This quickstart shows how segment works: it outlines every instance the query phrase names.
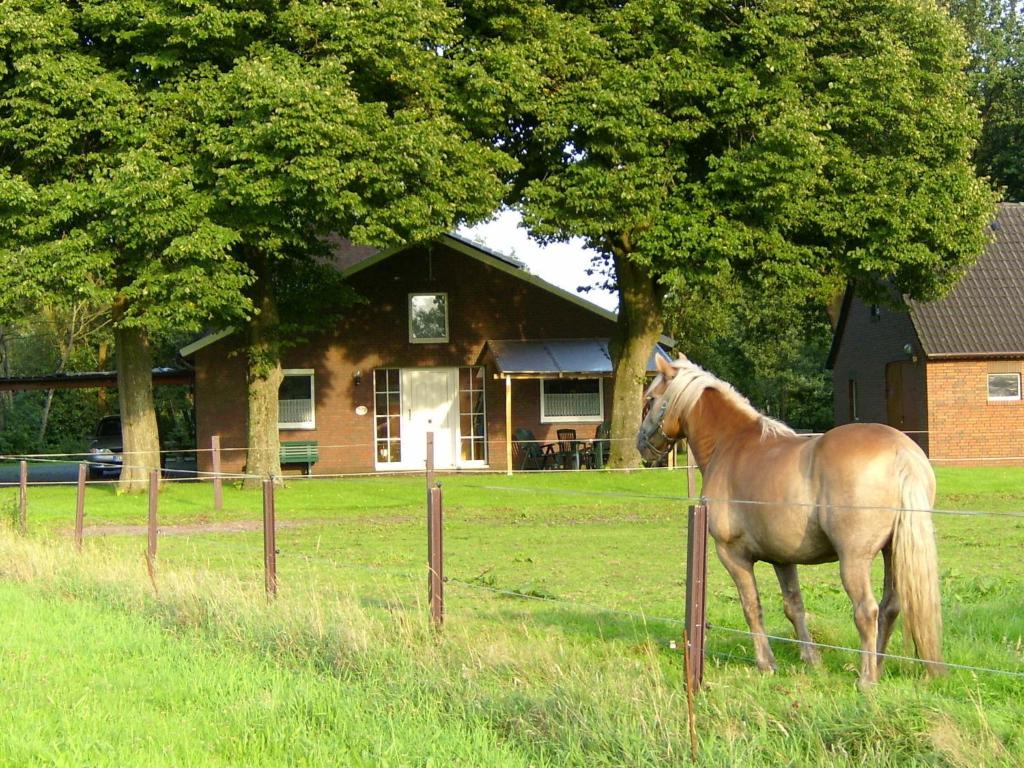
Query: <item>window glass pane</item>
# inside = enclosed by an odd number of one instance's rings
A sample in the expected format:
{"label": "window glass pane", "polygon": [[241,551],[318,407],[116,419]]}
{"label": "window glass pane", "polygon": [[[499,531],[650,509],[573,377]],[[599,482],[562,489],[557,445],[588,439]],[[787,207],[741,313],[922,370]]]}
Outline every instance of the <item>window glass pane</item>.
{"label": "window glass pane", "polygon": [[595,394],[599,392],[599,379],[552,379],[550,380],[543,380],[544,388],[546,394],[575,394],[590,393]]}
{"label": "window glass pane", "polygon": [[411,337],[416,340],[437,339],[447,339],[448,335],[447,320],[447,297],[443,294],[425,294],[410,296],[410,329]]}
{"label": "window glass pane", "polygon": [[312,376],[305,374],[300,375],[285,375],[279,389],[279,399],[284,400],[298,400],[303,399],[307,400],[311,398],[312,390]]}
{"label": "window glass pane", "polygon": [[988,374],[988,395],[989,399],[1021,399],[1021,378],[1019,373]]}
{"label": "window glass pane", "polygon": [[602,414],[601,388],[599,379],[555,379],[557,380],[542,380],[543,404],[543,416],[546,420],[600,418]]}

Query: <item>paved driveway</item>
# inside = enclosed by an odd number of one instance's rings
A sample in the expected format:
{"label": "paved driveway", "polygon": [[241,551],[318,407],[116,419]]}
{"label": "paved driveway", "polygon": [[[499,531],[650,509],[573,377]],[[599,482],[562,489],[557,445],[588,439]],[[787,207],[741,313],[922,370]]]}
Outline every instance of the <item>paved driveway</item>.
{"label": "paved driveway", "polygon": [[[57,482],[64,482],[73,483],[77,482],[78,462],[46,462],[42,463],[28,463],[28,479],[30,483]],[[0,485],[16,485],[19,481],[19,465],[15,463],[0,464]]]}

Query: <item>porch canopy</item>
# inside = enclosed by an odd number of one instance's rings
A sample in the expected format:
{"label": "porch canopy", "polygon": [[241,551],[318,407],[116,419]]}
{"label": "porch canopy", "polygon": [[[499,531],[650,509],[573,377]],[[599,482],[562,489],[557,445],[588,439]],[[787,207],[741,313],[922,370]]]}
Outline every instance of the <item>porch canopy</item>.
{"label": "porch canopy", "polygon": [[[482,357],[489,356],[494,364],[497,378],[529,379],[552,378],[577,378],[610,377],[613,373],[608,339],[600,338],[584,339],[510,340],[487,340]],[[656,373],[655,357],[659,355],[667,360],[672,359],[661,344],[655,344],[647,364],[648,373]]]}
{"label": "porch canopy", "polygon": [[[602,338],[582,339],[506,340],[488,340],[481,355],[481,360],[490,359],[495,369],[495,378],[504,378],[506,385],[506,465],[511,474],[512,462],[512,379],[542,379],[611,377],[613,372],[608,339]],[[655,357],[660,356],[667,360],[672,359],[663,345],[659,342],[653,348],[647,364],[648,373],[653,374],[657,372]]]}

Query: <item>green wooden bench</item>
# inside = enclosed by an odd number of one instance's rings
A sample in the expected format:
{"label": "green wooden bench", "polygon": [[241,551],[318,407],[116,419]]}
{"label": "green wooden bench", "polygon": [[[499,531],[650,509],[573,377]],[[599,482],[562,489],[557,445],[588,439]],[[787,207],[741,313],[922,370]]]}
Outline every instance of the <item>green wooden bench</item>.
{"label": "green wooden bench", "polygon": [[311,474],[312,465],[316,463],[319,457],[317,441],[305,440],[303,441],[281,441],[280,446],[280,461],[281,465],[290,464],[306,464],[306,475]]}

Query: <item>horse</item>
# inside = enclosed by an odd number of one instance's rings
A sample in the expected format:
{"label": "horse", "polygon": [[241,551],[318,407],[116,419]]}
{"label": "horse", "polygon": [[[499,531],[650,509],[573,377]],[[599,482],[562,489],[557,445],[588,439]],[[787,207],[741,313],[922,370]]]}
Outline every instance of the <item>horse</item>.
{"label": "horse", "polygon": [[[680,438],[688,440],[703,477],[702,493],[718,558],[734,580],[753,639],[757,668],[772,673],[777,667],[765,633],[753,565],[760,560],[772,564],[781,588],[785,613],[795,630],[802,660],[813,666],[821,662],[809,632],[796,566],[838,561],[842,583],[852,603],[854,621],[860,636],[860,687],[865,690],[877,682],[894,623],[902,608],[905,628],[930,676],[942,674],[941,641],[942,628],[936,544],[931,515],[935,492],[935,475],[922,449],[906,435],[886,425],[867,423],[844,424],[819,435],[798,434],[784,424],[760,413],[729,384],[681,356],[675,362],[657,358],[658,373],[644,395],[647,410],[637,436],[637,447],[646,465],[662,461]],[[882,602],[876,602],[871,583],[871,566],[879,551],[885,560]]]}

